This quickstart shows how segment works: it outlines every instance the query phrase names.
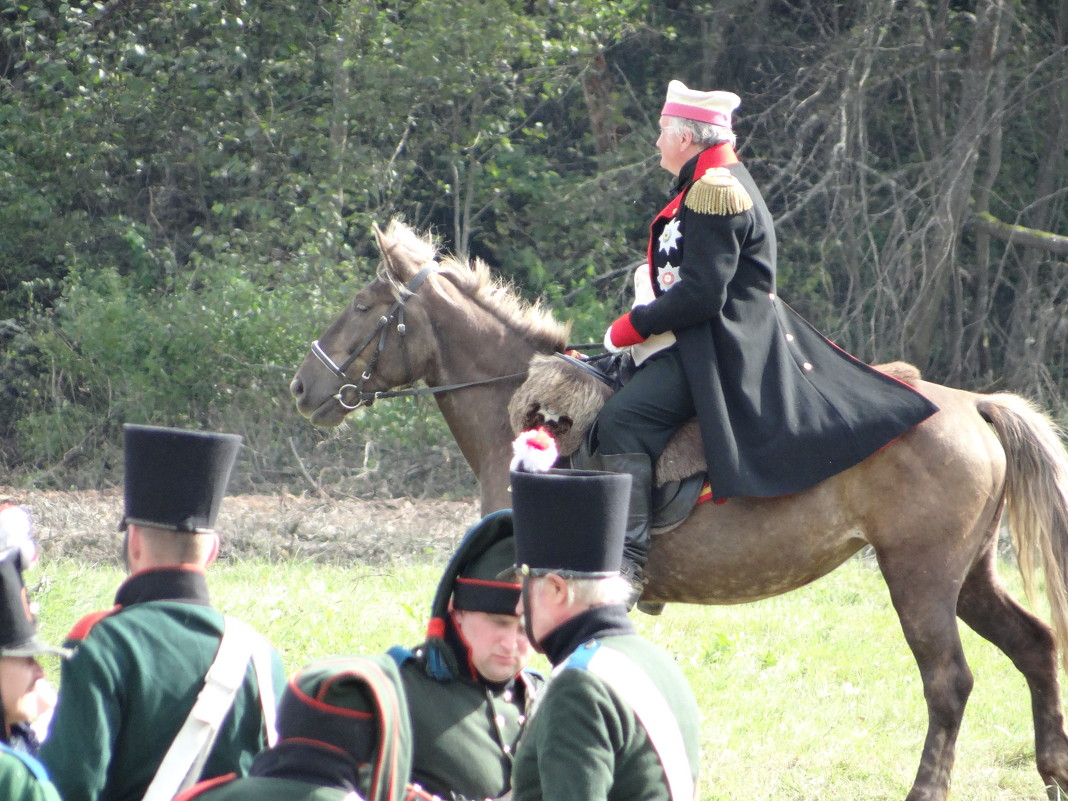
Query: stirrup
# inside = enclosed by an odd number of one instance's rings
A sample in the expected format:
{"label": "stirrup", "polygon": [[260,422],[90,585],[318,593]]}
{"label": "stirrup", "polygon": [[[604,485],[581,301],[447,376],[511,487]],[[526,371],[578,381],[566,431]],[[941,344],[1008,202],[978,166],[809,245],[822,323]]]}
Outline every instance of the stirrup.
{"label": "stirrup", "polygon": [[644,576],[643,568],[624,558],[619,574],[628,581],[631,591],[626,603],[627,612],[631,611],[636,606],[639,611],[652,616],[657,616],[661,614],[665,606],[664,602],[641,601],[640,598],[648,581]]}
{"label": "stirrup", "polygon": [[640,597],[647,582],[641,566],[636,563],[624,558],[620,568],[620,574],[628,583],[630,588],[630,592],[625,603],[628,612],[632,610]]}

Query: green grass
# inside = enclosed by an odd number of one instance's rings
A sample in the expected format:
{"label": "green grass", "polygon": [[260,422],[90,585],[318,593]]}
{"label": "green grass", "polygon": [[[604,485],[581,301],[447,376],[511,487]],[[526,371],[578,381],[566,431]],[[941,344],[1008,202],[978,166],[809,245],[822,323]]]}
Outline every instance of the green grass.
{"label": "green grass", "polygon": [[[749,605],[726,607],[669,606],[660,618],[633,614],[641,632],[676,657],[691,682],[703,713],[701,799],[731,801],[904,798],[915,774],[927,722],[921,683],[878,571],[854,559],[827,578],[791,594]],[[399,566],[386,569],[325,567],[306,564],[219,563],[209,573],[214,605],[251,623],[276,643],[290,672],[314,658],[343,653],[376,653],[394,644],[413,645],[421,640],[441,565]],[[962,637],[975,680],[958,745],[951,798],[972,801],[1045,798],[1035,766],[1030,704],[1023,679],[997,650],[962,626]],[[43,636],[57,642],[80,615],[109,606],[123,575],[119,570],[58,562],[28,576],[43,611],[39,620]],[[1002,569],[1017,596],[1019,583],[1015,566]],[[56,664],[45,665],[55,678]]]}

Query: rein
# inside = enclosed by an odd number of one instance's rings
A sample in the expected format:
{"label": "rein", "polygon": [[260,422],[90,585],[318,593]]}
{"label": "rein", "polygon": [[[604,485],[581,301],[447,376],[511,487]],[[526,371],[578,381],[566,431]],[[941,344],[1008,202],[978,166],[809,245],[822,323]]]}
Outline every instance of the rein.
{"label": "rein", "polygon": [[[406,326],[404,322],[404,308],[407,299],[414,295],[435,265],[431,262],[412,278],[401,297],[396,300],[387,313],[381,317],[368,337],[339,365],[324,351],[318,339],[311,343],[310,349],[323,365],[344,382],[333,397],[344,408],[351,411],[379,399],[415,396],[440,393],[522,377],[526,371],[485,379],[439,386],[382,391],[367,391],[362,388],[371,377],[385,346],[390,324],[397,318],[396,329],[401,338],[403,355],[407,363],[407,351],[405,344]],[[346,373],[357,358],[377,339],[377,346],[358,382],[352,383]]]}

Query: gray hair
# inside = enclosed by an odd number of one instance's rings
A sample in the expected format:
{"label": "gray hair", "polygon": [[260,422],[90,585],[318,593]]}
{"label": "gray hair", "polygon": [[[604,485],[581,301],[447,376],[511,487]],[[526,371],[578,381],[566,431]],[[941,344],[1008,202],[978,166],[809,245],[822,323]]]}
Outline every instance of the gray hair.
{"label": "gray hair", "polygon": [[621,576],[618,575],[606,578],[580,579],[567,579],[568,597],[568,602],[589,606],[594,606],[625,603],[629,598],[631,589],[628,581]]}
{"label": "gray hair", "polygon": [[680,136],[685,132],[691,133],[695,144],[708,147],[724,142],[730,143],[732,147],[736,144],[736,136],[731,129],[703,122],[680,117],[670,116],[670,130],[675,134]]}

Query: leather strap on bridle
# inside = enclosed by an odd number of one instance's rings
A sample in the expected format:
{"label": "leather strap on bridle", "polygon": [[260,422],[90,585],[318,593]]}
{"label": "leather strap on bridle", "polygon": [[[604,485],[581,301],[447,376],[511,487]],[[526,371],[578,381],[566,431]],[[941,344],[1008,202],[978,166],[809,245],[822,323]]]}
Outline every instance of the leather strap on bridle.
{"label": "leather strap on bridle", "polygon": [[[333,397],[344,409],[353,410],[381,399],[442,393],[501,381],[524,377],[525,371],[490,378],[439,386],[380,391],[364,391],[363,386],[371,377],[385,346],[390,324],[397,317],[397,332],[402,338],[402,351],[407,372],[411,372],[404,340],[406,329],[404,321],[404,308],[406,300],[416,292],[436,264],[431,262],[412,278],[401,297],[397,299],[387,313],[381,317],[369,336],[338,366],[324,350],[317,339],[311,344],[310,349],[320,362],[344,382]],[[378,344],[358,382],[351,383],[346,373],[356,359],[377,339]]]}

